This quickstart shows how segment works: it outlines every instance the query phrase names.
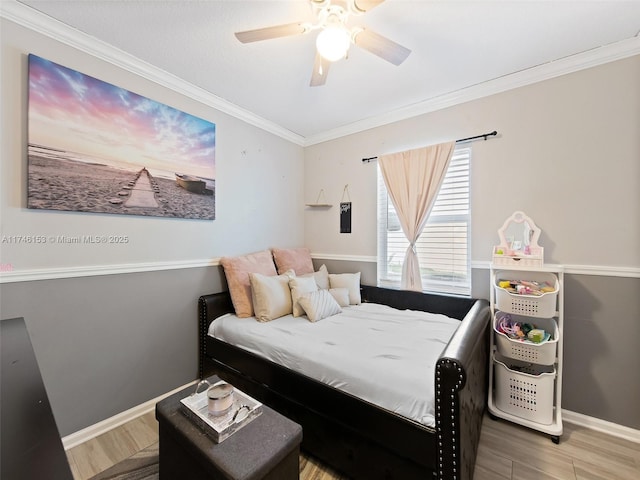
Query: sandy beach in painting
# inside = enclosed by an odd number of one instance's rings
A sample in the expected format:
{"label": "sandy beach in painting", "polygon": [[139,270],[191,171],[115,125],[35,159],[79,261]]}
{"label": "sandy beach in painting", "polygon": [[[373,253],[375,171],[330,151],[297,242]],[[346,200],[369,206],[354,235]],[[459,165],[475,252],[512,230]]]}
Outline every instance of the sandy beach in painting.
{"label": "sandy beach in painting", "polygon": [[127,199],[131,196],[139,171],[129,171],[95,163],[87,163],[58,157],[54,158],[39,155],[31,151],[29,155],[28,192],[28,207],[38,209],[107,213],[203,219],[215,219],[215,195],[204,195],[192,193],[178,186],[175,181],[159,177],[149,176],[157,207],[127,206]]}

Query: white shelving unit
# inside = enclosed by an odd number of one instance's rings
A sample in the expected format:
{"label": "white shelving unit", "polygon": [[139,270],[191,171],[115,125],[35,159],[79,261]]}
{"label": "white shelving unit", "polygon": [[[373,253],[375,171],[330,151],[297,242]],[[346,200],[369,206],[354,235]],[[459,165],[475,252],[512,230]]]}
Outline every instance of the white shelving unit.
{"label": "white shelving unit", "polygon": [[[490,354],[488,408],[491,415],[549,434],[553,442],[558,444],[563,431],[561,408],[562,381],[564,277],[563,268],[558,266],[519,266],[518,261],[493,262],[490,270],[491,280],[490,304],[492,319]],[[497,330],[496,321],[508,314],[513,321],[529,324],[550,333],[550,338],[542,343],[524,342],[511,339]],[[541,296],[510,293],[498,285],[501,280],[545,281],[555,285],[555,292],[546,293]]]}

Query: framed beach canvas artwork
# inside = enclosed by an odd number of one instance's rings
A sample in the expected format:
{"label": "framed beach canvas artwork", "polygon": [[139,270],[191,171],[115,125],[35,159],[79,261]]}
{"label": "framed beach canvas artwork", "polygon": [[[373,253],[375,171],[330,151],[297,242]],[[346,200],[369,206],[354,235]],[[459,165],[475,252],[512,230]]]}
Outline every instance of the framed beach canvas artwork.
{"label": "framed beach canvas artwork", "polygon": [[215,216],[215,153],[216,133],[215,124],[145,97],[34,55],[29,54],[28,121],[28,181],[27,208],[213,220]]}

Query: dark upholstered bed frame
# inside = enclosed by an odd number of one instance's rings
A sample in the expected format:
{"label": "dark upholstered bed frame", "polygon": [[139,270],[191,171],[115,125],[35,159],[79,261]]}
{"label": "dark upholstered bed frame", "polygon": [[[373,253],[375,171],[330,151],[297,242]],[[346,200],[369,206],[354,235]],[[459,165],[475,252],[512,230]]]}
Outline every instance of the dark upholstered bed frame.
{"label": "dark upholstered bed frame", "polygon": [[219,316],[234,311],[228,292],[201,296],[198,301],[199,319],[199,375],[202,379],[214,373],[303,426],[303,449],[342,473],[354,478],[373,479],[472,479],[482,420],[487,398],[488,330],[490,315],[487,301],[362,286],[362,301],[384,304],[397,308],[419,310],[445,314],[462,322],[437,362],[435,379],[436,411],[436,427],[430,428],[378,407],[239,348],[211,337],[207,334],[210,323]]}

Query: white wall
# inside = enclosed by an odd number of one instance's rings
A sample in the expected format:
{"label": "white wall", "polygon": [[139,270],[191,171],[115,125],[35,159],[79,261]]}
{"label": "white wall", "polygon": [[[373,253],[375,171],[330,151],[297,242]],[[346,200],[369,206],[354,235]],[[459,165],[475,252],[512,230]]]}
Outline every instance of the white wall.
{"label": "white wall", "polygon": [[[492,246],[498,243],[497,230],[514,210],[524,210],[543,231],[540,242],[545,248],[545,261],[549,263],[640,268],[640,217],[638,210],[640,197],[640,55],[517,89],[305,148],[305,202],[314,201],[319,189],[324,189],[332,210],[305,210],[305,241],[312,251],[335,255],[376,256],[376,163],[362,164],[362,158],[400,151],[497,130],[499,137],[473,143],[472,176],[472,261],[489,261]],[[349,185],[353,207],[353,235],[339,234],[338,207],[345,183]]]}
{"label": "white wall", "polygon": [[[123,235],[129,238],[127,245],[28,244],[2,243],[0,253],[3,273],[79,267],[164,262],[186,263],[253,251],[272,246],[295,246],[303,244],[303,147],[244,122],[106,62],[3,19],[2,24],[1,88],[2,106],[0,198],[1,234],[5,236],[36,236]],[[215,221],[49,211],[26,209],[27,185],[27,56],[29,52],[210,121],[216,124],[216,217]]]}

